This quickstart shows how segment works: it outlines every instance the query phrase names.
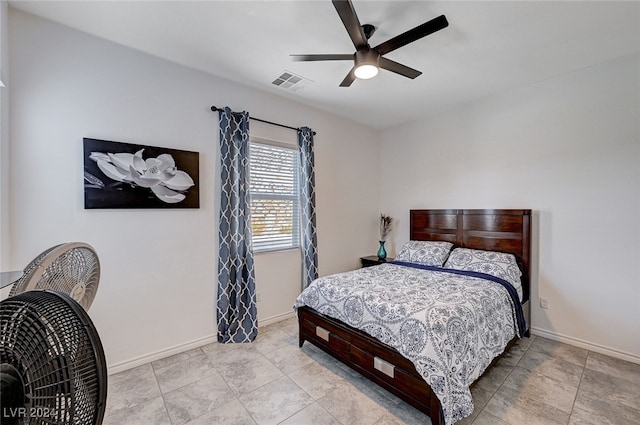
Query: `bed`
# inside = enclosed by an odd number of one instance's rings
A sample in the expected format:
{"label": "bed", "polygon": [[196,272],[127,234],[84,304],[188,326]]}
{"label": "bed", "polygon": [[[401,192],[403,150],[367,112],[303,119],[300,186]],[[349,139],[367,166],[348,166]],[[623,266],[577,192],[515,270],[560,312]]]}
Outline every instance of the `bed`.
{"label": "bed", "polygon": [[[443,425],[454,422],[460,418],[453,420],[450,407],[445,413],[441,404],[442,390],[434,380],[430,386],[416,368],[413,362],[401,354],[399,350],[381,341],[389,340],[374,331],[365,332],[336,319],[340,314],[323,314],[302,303],[302,294],[296,302],[299,328],[299,347],[308,341],[429,416],[433,425]],[[472,250],[495,251],[514,255],[519,270],[521,289],[517,299],[513,293],[511,305],[518,304],[519,330],[511,342],[519,336],[529,336],[530,310],[530,266],[531,210],[471,210],[410,210],[410,240],[415,241],[432,241],[449,242],[453,248],[467,248]],[[417,271],[406,271],[401,267],[407,264],[386,264],[354,271],[361,280],[378,268],[378,273],[399,273],[412,277]],[[489,361],[505,349],[508,343],[500,341],[504,346],[498,348]],[[424,372],[424,366],[421,362],[418,367]]]}

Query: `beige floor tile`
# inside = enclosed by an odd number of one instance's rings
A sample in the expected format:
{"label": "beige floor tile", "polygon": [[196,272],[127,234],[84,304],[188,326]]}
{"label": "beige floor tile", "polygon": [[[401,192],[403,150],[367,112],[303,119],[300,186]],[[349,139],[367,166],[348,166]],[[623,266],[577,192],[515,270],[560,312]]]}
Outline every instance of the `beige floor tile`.
{"label": "beige floor tile", "polygon": [[580,418],[580,414],[574,411],[571,416],[568,425],[600,425],[597,423],[595,423],[587,420],[581,417]]}
{"label": "beige floor tile", "polygon": [[315,402],[302,410],[280,423],[283,425],[343,425],[335,418],[325,409]]}
{"label": "beige floor tile", "polygon": [[146,425],[152,424],[157,425],[172,425],[162,397],[158,397],[121,411],[105,418],[102,423],[104,425]]}
{"label": "beige floor tile", "polygon": [[217,409],[201,416],[187,423],[187,425],[257,425],[249,413],[244,407],[239,400],[235,399],[227,404],[221,409]]}
{"label": "beige floor tile", "polygon": [[463,419],[456,423],[456,425],[469,425],[473,423],[476,418],[482,411],[486,405],[493,395],[493,392],[489,392],[479,388],[475,385],[471,386],[471,391],[474,405],[474,409],[470,416]]}
{"label": "beige floor tile", "polygon": [[484,411],[503,421],[511,424],[542,425],[566,425],[569,419],[569,414],[542,402],[521,396],[518,392],[506,387],[501,387],[496,392],[492,398],[485,407]]}
{"label": "beige floor tile", "polygon": [[153,370],[161,369],[166,367],[179,365],[184,363],[192,359],[202,358],[203,353],[201,348],[196,348],[191,350],[190,350],[157,360],[152,362]]}
{"label": "beige floor tile", "polygon": [[108,387],[107,402],[105,416],[107,417],[136,406],[150,400],[161,396],[161,392],[151,364],[149,363],[135,368],[112,375],[108,377]]}
{"label": "beige floor tile", "polygon": [[574,364],[583,367],[585,364],[588,353],[588,350],[573,346],[563,343],[540,337],[536,337],[530,346],[530,350],[540,352],[548,355],[554,358],[563,360]]}
{"label": "beige floor tile", "polygon": [[579,424],[602,425],[638,425],[640,416],[640,410],[631,408],[624,406],[618,406],[612,405],[605,400],[597,399],[587,399],[580,397],[576,402],[573,410],[571,414],[571,419],[569,423],[573,425]]}
{"label": "beige floor tile", "polygon": [[511,372],[515,365],[504,363],[497,361],[494,365],[489,367],[479,379],[474,383],[478,388],[492,393],[497,390]]}
{"label": "beige floor tile", "polygon": [[577,387],[580,381],[583,371],[583,367],[574,364],[561,359],[555,358],[543,353],[529,349],[522,357],[518,364],[518,367],[549,377],[557,381],[566,383]]}
{"label": "beige floor tile", "polygon": [[473,425],[513,425],[500,419],[484,411],[477,416],[477,417],[473,423]]}
{"label": "beige floor tile", "polygon": [[265,354],[265,357],[271,361],[272,363],[284,373],[287,374],[307,365],[314,362],[314,361],[308,351],[308,347],[299,348],[296,343],[296,346],[288,345]]}
{"label": "beige floor tile", "polygon": [[237,344],[229,344],[214,343],[201,347],[202,351],[209,359],[217,370],[223,369],[229,364],[235,364],[242,360],[249,361],[254,358],[262,356],[262,354],[256,350],[253,343]]}
{"label": "beige floor tile", "polygon": [[572,414],[575,418],[600,424],[622,425],[627,424],[638,424],[640,416],[640,387],[627,380],[585,368],[585,372],[581,382]]}
{"label": "beige floor tile", "polygon": [[232,401],[236,398],[234,393],[219,374],[216,371],[215,374],[196,382],[165,394],[164,398],[167,409],[173,425],[181,425],[207,413],[224,407],[228,403]]}
{"label": "beige floor tile", "polygon": [[585,367],[589,369],[627,380],[633,383],[637,386],[640,386],[640,364],[630,362],[597,353],[590,352]]}
{"label": "beige floor tile", "polygon": [[530,371],[521,367],[516,367],[505,381],[503,386],[511,389],[522,397],[534,399],[546,404],[553,406],[564,412],[570,413],[574,403],[578,389],[578,387],[549,377],[534,371]]}
{"label": "beige floor tile", "polygon": [[281,329],[297,339],[299,334],[298,332],[299,328],[298,322],[297,321],[297,317],[292,318],[284,320],[281,326]]}
{"label": "beige floor tile", "polygon": [[211,362],[201,349],[193,350],[162,360],[152,363],[160,388],[163,393],[167,393],[195,382],[215,373],[215,370]]}
{"label": "beige floor tile", "polygon": [[237,362],[226,362],[224,367],[219,367],[218,370],[228,384],[236,395],[246,394],[270,382],[283,376],[283,372],[271,363],[265,356],[261,354],[258,356],[253,356],[252,360],[247,361],[240,357]]}
{"label": "beige floor tile", "polygon": [[266,354],[286,346],[298,346],[297,337],[295,337],[278,328],[276,328],[264,333],[260,333],[253,343],[254,347],[261,353]]}
{"label": "beige floor tile", "polygon": [[364,425],[373,424],[388,415],[388,411],[352,385],[343,385],[318,400],[318,403],[328,411],[343,424]]}
{"label": "beige floor tile", "polygon": [[258,425],[276,425],[305,408],[313,403],[313,399],[303,390],[287,377],[283,376],[249,393],[243,395],[239,397],[241,402],[254,419]]}
{"label": "beige floor tile", "polygon": [[288,375],[294,382],[310,395],[313,399],[317,400],[325,396],[336,389],[347,384],[347,382],[341,374],[336,372],[342,370],[337,368],[329,369],[317,363],[313,362],[306,366],[296,370]]}
{"label": "beige floor tile", "polygon": [[401,401],[400,403],[394,404],[384,403],[383,405],[389,413],[376,423],[376,425],[381,425],[385,423],[396,424],[404,424],[408,425],[425,424],[427,425],[431,422],[429,417],[425,414],[406,403]]}

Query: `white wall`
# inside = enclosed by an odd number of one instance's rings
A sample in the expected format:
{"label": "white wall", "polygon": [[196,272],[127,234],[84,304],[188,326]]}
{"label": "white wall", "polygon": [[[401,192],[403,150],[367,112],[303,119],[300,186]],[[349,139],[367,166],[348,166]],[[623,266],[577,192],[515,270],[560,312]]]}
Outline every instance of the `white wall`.
{"label": "white wall", "polygon": [[[8,5],[6,1],[2,0],[0,3],[0,79],[6,86],[0,89],[0,205],[7,205],[9,200],[9,93],[10,87],[9,78],[9,73],[8,10]],[[6,208],[0,208],[0,270],[8,270],[8,265],[5,260],[9,245],[9,229],[8,212]]]}
{"label": "white wall", "polygon": [[[3,213],[9,212],[11,250],[2,260],[12,268],[21,268],[44,248],[63,241],[81,240],[92,244],[101,256],[102,274],[99,291],[89,313],[98,328],[112,372],[207,342],[215,335],[215,306],[218,199],[216,195],[218,129],[217,116],[208,109],[213,105],[248,111],[254,116],[294,126],[307,125],[316,130],[316,165],[320,274],[355,268],[358,257],[374,250],[376,237],[366,219],[374,223],[378,212],[378,187],[363,182],[353,176],[375,176],[378,163],[377,133],[362,126],[270,94],[261,92],[177,65],[9,8],[11,83],[11,135],[9,204],[2,203]],[[191,210],[83,210],[82,145],[83,136],[196,151],[200,153],[200,209]],[[258,258],[256,284],[264,297],[258,307],[261,320],[288,314],[300,284],[300,272],[281,273],[278,258]],[[282,264],[296,264],[293,259],[285,259]]]}
{"label": "white wall", "polygon": [[[401,220],[394,237],[396,251],[408,238],[408,209],[413,208],[529,208],[535,211],[535,252],[539,266],[533,275],[532,301],[533,328],[536,333],[624,358],[640,362],[640,279],[637,268],[640,261],[640,58],[637,54],[489,98],[448,113],[389,129],[381,133],[381,208]],[[548,297],[550,304],[548,311],[539,308],[538,296]]]}

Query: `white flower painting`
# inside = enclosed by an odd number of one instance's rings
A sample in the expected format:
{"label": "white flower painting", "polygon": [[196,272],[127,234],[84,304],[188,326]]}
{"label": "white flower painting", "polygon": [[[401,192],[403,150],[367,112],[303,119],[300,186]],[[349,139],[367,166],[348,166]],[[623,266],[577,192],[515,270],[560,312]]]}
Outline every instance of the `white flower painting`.
{"label": "white flower painting", "polygon": [[[185,171],[178,168],[173,153],[183,157],[187,154],[195,154],[197,174],[197,153],[165,149],[166,152],[155,155],[144,155],[149,150],[159,151],[159,148],[145,147],[114,142],[101,141],[93,139],[85,139],[85,196],[90,191],[88,198],[98,201],[99,207],[153,207],[157,202],[152,202],[153,197],[161,202],[160,207],[165,204],[177,206],[188,198],[190,190],[196,186],[196,181]],[[108,145],[102,146],[109,149],[93,150],[101,142]],[[124,145],[120,151],[113,149],[114,145]],[[88,166],[87,162],[94,162],[99,174],[94,167]],[[87,195],[85,198],[85,207],[92,208],[97,206],[87,206]],[[132,198],[132,194],[138,194],[137,198]]]}

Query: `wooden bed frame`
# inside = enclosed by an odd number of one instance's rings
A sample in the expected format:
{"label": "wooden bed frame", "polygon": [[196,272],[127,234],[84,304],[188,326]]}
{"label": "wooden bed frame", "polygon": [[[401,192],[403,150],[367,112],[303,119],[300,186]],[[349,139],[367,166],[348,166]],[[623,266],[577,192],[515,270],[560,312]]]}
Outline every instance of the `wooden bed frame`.
{"label": "wooden bed frame", "polygon": [[[300,307],[298,311],[299,333],[299,347],[307,340],[424,413],[430,417],[433,425],[443,425],[440,402],[412,364],[393,348],[360,331],[337,320],[321,314],[308,307]],[[464,210],[449,209],[445,210],[410,210],[410,240],[448,241],[459,247],[506,252],[515,256],[522,271],[523,304],[528,337],[530,326],[530,254],[531,232],[531,210]]]}

